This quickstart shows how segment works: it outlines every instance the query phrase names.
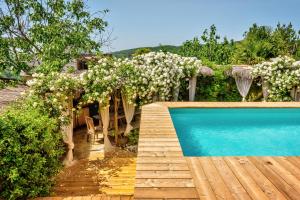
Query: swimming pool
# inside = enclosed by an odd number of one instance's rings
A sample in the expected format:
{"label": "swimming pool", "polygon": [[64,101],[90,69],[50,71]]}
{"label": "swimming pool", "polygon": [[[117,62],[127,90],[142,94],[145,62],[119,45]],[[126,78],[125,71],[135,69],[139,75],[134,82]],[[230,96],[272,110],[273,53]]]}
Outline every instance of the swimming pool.
{"label": "swimming pool", "polygon": [[169,108],[172,120],[182,149],[185,156],[300,156],[300,108]]}

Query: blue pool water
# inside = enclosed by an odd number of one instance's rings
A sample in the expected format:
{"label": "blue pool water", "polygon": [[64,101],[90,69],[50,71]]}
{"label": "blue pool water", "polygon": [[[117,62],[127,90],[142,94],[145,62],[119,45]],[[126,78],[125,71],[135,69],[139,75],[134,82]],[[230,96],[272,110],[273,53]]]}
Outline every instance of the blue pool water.
{"label": "blue pool water", "polygon": [[300,156],[300,109],[296,108],[206,108],[176,108],[169,109],[183,152],[185,156]]}

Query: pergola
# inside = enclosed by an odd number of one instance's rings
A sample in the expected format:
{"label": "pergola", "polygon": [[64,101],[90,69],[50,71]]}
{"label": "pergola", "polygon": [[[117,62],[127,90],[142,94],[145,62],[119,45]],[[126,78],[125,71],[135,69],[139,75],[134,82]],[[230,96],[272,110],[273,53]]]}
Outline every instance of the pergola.
{"label": "pergola", "polygon": [[[64,140],[68,147],[68,152],[66,158],[64,162],[65,165],[71,165],[73,161],[73,151],[74,147],[73,134],[73,126],[74,128],[73,120],[74,114],[72,110],[73,104],[72,100],[69,102],[68,115],[72,118],[69,125],[62,128],[64,133]],[[110,110],[109,112],[110,105],[103,105],[99,102],[99,115],[101,118],[101,122],[104,139],[104,152],[110,152],[114,148],[110,141],[108,137],[108,131],[110,119]],[[135,105],[130,103],[126,98],[126,96],[121,93],[122,103],[123,108],[127,125],[125,130],[124,135],[128,135],[133,128],[131,124],[135,111]],[[195,97],[197,80],[197,76],[201,75],[204,76],[212,76],[214,73],[212,69],[203,65],[199,70],[199,72],[194,76],[189,78],[189,101],[194,101]],[[178,101],[179,87],[178,88],[174,88],[173,101]],[[80,75],[78,72],[76,76]],[[155,101],[155,95],[153,100]]]}
{"label": "pergola", "polygon": [[189,101],[193,101],[195,100],[196,88],[197,82],[197,78],[199,75],[206,76],[212,76],[214,75],[214,71],[210,68],[206,66],[202,66],[199,70],[199,72],[194,76],[189,78]]}

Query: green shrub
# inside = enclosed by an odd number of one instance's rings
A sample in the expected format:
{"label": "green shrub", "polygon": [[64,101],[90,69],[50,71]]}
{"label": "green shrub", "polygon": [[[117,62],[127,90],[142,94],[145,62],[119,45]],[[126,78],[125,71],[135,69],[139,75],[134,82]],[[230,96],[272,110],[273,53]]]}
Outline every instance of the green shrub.
{"label": "green shrub", "polygon": [[45,195],[49,194],[53,181],[53,177],[59,170],[61,165],[59,159],[62,154],[62,141],[61,134],[59,131],[57,121],[42,113],[39,109],[28,106],[30,104],[22,104],[9,107],[5,112],[0,115],[0,198],[11,199],[22,199]]}
{"label": "green shrub", "polygon": [[19,82],[20,81],[14,80],[4,80],[0,79],[0,90],[7,87],[15,87]]}
{"label": "green shrub", "polygon": [[[204,63],[205,66],[211,67],[214,71],[214,75],[210,77],[198,76],[197,81],[196,93],[195,97],[195,101],[227,101],[232,102],[241,101],[242,99],[237,89],[236,84],[234,78],[226,76],[225,71],[229,70],[232,66],[224,66],[216,65],[212,63]],[[179,100],[188,101],[188,81],[183,81],[181,84]]]}
{"label": "green shrub", "polygon": [[128,136],[128,145],[136,145],[138,144],[139,134],[139,130],[137,129],[133,129],[135,130],[132,130]]}

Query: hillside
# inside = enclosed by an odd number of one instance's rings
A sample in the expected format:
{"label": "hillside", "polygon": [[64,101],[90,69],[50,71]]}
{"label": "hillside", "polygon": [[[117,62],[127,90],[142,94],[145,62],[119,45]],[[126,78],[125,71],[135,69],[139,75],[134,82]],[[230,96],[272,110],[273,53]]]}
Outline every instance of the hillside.
{"label": "hillside", "polygon": [[136,50],[146,48],[150,49],[152,51],[168,51],[166,52],[176,53],[178,51],[180,47],[179,46],[167,45],[159,45],[161,46],[151,47],[143,47],[130,49],[118,51],[112,53],[114,56],[119,57],[130,57]]}

